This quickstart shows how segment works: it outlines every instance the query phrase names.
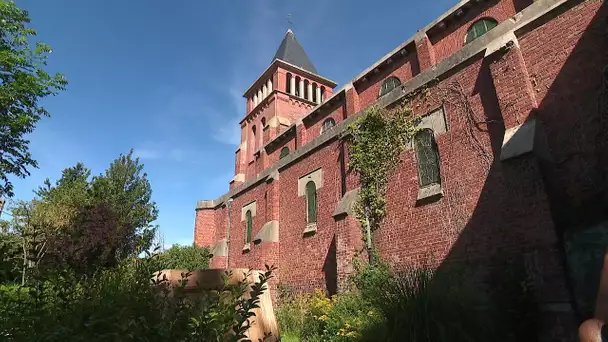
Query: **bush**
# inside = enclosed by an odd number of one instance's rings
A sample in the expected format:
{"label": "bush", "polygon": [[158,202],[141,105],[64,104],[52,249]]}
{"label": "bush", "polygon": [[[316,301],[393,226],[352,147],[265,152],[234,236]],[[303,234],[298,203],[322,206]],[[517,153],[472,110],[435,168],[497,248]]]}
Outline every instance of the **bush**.
{"label": "bush", "polygon": [[375,259],[373,267],[355,262],[355,273],[350,280],[350,288],[331,299],[326,297],[322,291],[317,291],[313,294],[300,294],[282,299],[277,310],[277,316],[281,330],[287,336],[294,336],[304,341],[417,341],[441,342],[446,341],[530,341],[535,339],[534,309],[531,305],[529,284],[525,280],[519,270],[507,265],[501,270],[503,284],[488,294],[473,283],[464,271],[458,268],[442,269],[441,274],[428,267],[411,268],[399,273],[392,272],[387,264]]}
{"label": "bush", "polygon": [[151,278],[153,274],[160,269],[158,257],[151,257],[123,262],[114,269],[104,269],[90,276],[76,276],[74,272],[68,270],[45,273],[44,278],[36,277],[28,287],[5,286],[0,289],[0,335],[14,341],[34,340],[107,341],[158,341],[165,340],[188,341],[225,341],[226,335],[231,342],[242,338],[249,325],[249,318],[254,314],[250,311],[258,305],[259,297],[271,275],[271,268],[250,288],[250,299],[243,299],[243,294],[248,291],[249,284],[244,281],[232,287],[225,287],[219,291],[208,291],[194,297],[184,291],[185,281],[180,286],[173,289],[166,288],[166,279]]}
{"label": "bush", "polygon": [[209,264],[210,254],[208,248],[203,247],[199,247],[195,245],[187,246],[182,246],[175,244],[173,246],[159,255],[159,259],[161,263],[161,267],[165,269],[186,269],[191,270],[208,268]]}

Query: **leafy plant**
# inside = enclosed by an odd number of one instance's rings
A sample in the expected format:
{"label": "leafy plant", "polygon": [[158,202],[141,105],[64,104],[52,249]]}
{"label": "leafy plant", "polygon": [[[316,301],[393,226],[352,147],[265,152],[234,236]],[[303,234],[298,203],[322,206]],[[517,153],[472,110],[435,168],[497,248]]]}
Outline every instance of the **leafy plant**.
{"label": "leafy plant", "polygon": [[273,268],[268,268],[255,283],[249,284],[246,279],[233,286],[226,285],[217,291],[203,291],[192,293],[185,291],[189,273],[185,273],[179,285],[174,287],[168,285],[166,278],[160,277],[158,256],[152,255],[143,258],[121,262],[116,268],[100,270],[91,276],[80,276],[69,270],[60,270],[35,277],[29,287],[11,286],[0,287],[0,336],[13,341],[29,340],[112,341],[158,341],[171,339],[181,341],[237,341],[245,338],[245,332],[251,324],[252,310],[259,306],[259,299],[272,275]]}
{"label": "leafy plant", "polygon": [[176,244],[158,256],[163,268],[168,269],[186,269],[191,270],[208,268],[210,255],[208,248],[204,247],[199,247],[195,245],[187,246],[181,246]]}
{"label": "leafy plant", "polygon": [[29,142],[24,136],[33,131],[37,122],[44,116],[49,116],[49,112],[39,104],[40,100],[50,95],[54,95],[65,88],[67,82],[63,75],[59,74],[51,75],[45,71],[48,56],[52,51],[49,46],[41,42],[32,43],[32,38],[36,36],[36,30],[26,26],[30,21],[27,11],[18,8],[13,1],[1,0],[0,5],[0,159],[0,178],[3,182],[0,186],[0,195],[13,196],[13,186],[7,176],[12,175],[23,178],[29,175],[29,169],[39,166],[31,155],[28,146]]}
{"label": "leafy plant", "polygon": [[355,207],[357,216],[367,231],[368,249],[371,249],[371,231],[377,229],[386,214],[386,189],[390,176],[394,171],[400,160],[401,153],[405,150],[411,138],[417,131],[416,125],[417,121],[411,118],[411,110],[404,106],[399,106],[389,110],[377,106],[373,106],[366,109],[365,113],[355,120],[347,129],[344,139],[348,144],[349,152],[349,167],[359,175],[361,187],[358,200]]}

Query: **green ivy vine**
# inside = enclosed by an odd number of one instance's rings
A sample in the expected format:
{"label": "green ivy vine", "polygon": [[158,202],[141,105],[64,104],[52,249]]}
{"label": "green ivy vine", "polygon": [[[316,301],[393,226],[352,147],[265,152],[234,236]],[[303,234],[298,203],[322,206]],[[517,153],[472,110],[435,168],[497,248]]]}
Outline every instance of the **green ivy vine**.
{"label": "green ivy vine", "polygon": [[378,228],[386,214],[386,191],[389,179],[400,161],[400,155],[405,150],[414,134],[418,131],[417,124],[420,119],[413,119],[411,109],[404,104],[391,109],[387,109],[376,106],[370,107],[348,127],[343,138],[348,143],[349,153],[349,169],[359,174],[361,186],[355,208],[356,215],[366,233],[367,247],[371,250],[371,233]]}

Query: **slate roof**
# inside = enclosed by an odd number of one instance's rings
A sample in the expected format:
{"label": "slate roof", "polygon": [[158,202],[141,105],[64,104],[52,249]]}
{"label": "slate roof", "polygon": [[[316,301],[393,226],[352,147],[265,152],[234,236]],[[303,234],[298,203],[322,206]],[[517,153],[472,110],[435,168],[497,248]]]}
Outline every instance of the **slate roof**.
{"label": "slate roof", "polygon": [[294,33],[290,30],[288,30],[275,55],[273,61],[276,59],[280,59],[288,63],[292,64],[315,74],[318,74],[316,69],[310,60],[302,47],[296,39]]}

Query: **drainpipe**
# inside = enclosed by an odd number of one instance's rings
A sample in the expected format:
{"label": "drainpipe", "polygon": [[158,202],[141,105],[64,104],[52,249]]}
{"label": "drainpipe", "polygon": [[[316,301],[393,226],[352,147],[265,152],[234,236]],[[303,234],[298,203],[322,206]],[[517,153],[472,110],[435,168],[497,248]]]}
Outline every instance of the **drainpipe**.
{"label": "drainpipe", "polygon": [[227,229],[226,242],[227,248],[226,263],[225,268],[228,269],[229,262],[230,240],[231,220],[231,205],[233,200],[234,199],[230,198],[226,201],[226,204],[228,212],[228,218]]}

